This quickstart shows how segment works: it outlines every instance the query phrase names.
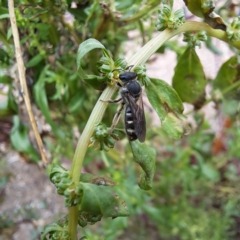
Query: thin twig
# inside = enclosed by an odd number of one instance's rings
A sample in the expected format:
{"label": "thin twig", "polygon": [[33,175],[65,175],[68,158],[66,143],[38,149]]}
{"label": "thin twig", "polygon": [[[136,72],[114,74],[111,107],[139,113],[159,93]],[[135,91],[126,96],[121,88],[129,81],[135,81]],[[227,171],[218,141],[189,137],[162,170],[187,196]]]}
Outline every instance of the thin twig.
{"label": "thin twig", "polygon": [[32,110],[27,86],[26,82],[25,69],[24,63],[22,58],[22,54],[19,37],[18,29],[16,23],[16,19],[14,9],[14,2],[13,0],[9,0],[8,3],[9,12],[12,30],[13,37],[14,41],[16,58],[17,62],[18,69],[20,82],[21,87],[23,92],[23,96],[26,107],[30,120],[31,125],[33,129],[37,142],[42,159],[43,162],[48,163],[48,161],[46,157],[43,143],[38,131],[35,119]]}

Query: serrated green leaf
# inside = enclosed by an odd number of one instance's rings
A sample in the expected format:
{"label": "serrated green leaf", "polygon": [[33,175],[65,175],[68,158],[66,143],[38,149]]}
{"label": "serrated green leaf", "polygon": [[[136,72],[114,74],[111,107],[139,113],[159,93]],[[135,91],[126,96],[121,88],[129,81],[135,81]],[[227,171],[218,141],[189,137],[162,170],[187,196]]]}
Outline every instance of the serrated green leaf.
{"label": "serrated green leaf", "polygon": [[30,142],[28,136],[28,132],[26,127],[22,125],[18,116],[14,116],[13,121],[14,124],[10,135],[11,142],[16,150],[20,152],[22,152],[28,155],[31,161],[36,162],[37,162],[41,159],[40,158]]}
{"label": "serrated green leaf", "polygon": [[45,87],[45,82],[49,81],[48,80],[46,76],[46,72],[48,71],[49,65],[46,65],[46,66],[42,71],[38,80],[34,86],[33,90],[34,94],[35,100],[37,104],[41,110],[46,119],[46,120],[50,125],[54,133],[55,134],[59,137],[63,139],[65,135],[63,131],[55,124],[51,117],[50,110],[48,104],[48,102]]}
{"label": "serrated green leaf", "polygon": [[[226,90],[226,89],[234,83],[237,79],[238,73],[238,68],[237,70],[238,64],[238,58],[237,56],[233,56],[222,65],[214,81],[213,80],[213,85],[214,89],[219,89],[222,91]],[[228,92],[225,96],[229,97],[230,98],[236,98],[238,94],[239,96],[237,89],[233,89],[233,90]]]}
{"label": "serrated green leaf", "polygon": [[[105,77],[103,78],[96,75],[88,74],[85,73],[81,66],[81,62],[82,62],[86,54],[87,54],[94,49],[100,49],[105,50],[105,48],[100,42],[95,39],[90,38],[79,45],[78,51],[77,54],[77,66],[78,72],[80,77],[94,88],[100,90],[104,89],[103,88],[103,83],[101,82],[105,80]],[[103,52],[106,53],[106,51]]]}
{"label": "serrated green leaf", "polygon": [[198,99],[200,95],[204,93],[207,82],[205,78],[204,72],[200,60],[195,51],[193,48],[187,48],[183,55],[180,57],[176,67],[175,68],[175,73],[173,79],[173,83],[172,84],[174,88],[178,93],[180,97],[183,102],[193,103]]}
{"label": "serrated green leaf", "polygon": [[114,194],[114,187],[108,186],[101,186],[89,183],[84,183],[80,182],[76,190],[77,193],[82,195],[80,206],[80,210],[88,213],[94,216],[96,216],[100,215],[104,217],[119,217],[128,216],[129,214],[124,201]]}
{"label": "serrated green leaf", "polygon": [[131,141],[130,144],[134,158],[134,161],[138,163],[141,167],[145,173],[140,176],[139,185],[139,187],[145,190],[148,190],[152,188],[152,183],[155,171],[155,167],[156,151],[153,147],[148,146],[144,143],[140,143],[139,141]]}
{"label": "serrated green leaf", "polygon": [[161,121],[163,130],[169,135],[175,139],[179,139],[184,133],[189,132],[189,128],[185,117],[182,113],[184,109],[183,110],[183,105],[176,91],[168,84],[162,80],[156,79],[151,78],[151,82],[146,86],[146,90],[147,96],[152,106],[157,113]]}

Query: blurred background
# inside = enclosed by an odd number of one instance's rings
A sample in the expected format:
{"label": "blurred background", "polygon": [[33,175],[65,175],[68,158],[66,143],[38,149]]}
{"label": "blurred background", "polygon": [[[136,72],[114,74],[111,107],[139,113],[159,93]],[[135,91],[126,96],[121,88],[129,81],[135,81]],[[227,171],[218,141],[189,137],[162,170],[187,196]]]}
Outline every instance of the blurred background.
{"label": "blurred background", "polygon": [[[51,163],[46,170],[42,165],[21,93],[18,76],[7,5],[7,1],[1,1],[0,10],[0,240],[17,239],[39,239],[44,226],[57,220],[67,213],[62,197],[58,195],[48,176],[51,164],[56,162],[69,170],[78,139],[101,92],[92,88],[80,79],[77,73],[76,57],[79,44],[89,38],[96,38],[110,51],[114,59],[121,57],[127,59],[157,34],[155,26],[160,1],[145,1],[131,0],[102,2],[98,1],[32,1],[15,1],[15,9],[26,70],[26,75],[34,114]],[[93,226],[89,225],[79,231],[92,240],[108,239],[138,240],[143,239],[166,240],[240,240],[240,161],[239,96],[233,91],[221,98],[217,97],[225,91],[212,83],[220,75],[225,77],[231,84],[234,76],[223,67],[225,62],[238,54],[235,49],[216,39],[209,39],[196,50],[201,62],[208,82],[205,95],[198,103],[184,105],[192,130],[191,134],[175,141],[161,130],[161,122],[144,95],[144,105],[147,122],[147,131],[146,144],[154,146],[157,152],[155,177],[152,190],[146,191],[139,188],[137,184],[141,169],[134,163],[128,140],[124,138],[116,144],[115,148],[100,152],[90,147],[86,155],[83,171],[94,174],[107,176],[119,185],[119,194],[125,201],[131,216],[126,218],[104,219]],[[177,61],[187,47],[181,34],[165,43],[149,60],[146,64],[148,76],[161,79],[171,84]],[[238,1],[222,1],[217,1],[215,11],[229,22],[240,13]],[[98,74],[97,63],[101,56],[101,52],[93,52],[88,55],[82,67],[86,72]],[[174,9],[183,8],[186,20],[202,21],[187,10],[183,1],[174,1]],[[117,105],[111,104],[104,115],[103,123],[110,127]],[[122,118],[118,126],[124,128]],[[239,81],[239,71],[235,81]]]}

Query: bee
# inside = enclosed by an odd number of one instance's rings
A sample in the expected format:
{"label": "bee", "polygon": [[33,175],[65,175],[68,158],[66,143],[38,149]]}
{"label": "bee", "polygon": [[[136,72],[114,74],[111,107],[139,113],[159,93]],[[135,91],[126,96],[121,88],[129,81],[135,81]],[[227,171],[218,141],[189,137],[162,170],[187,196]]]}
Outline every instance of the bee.
{"label": "bee", "polygon": [[137,139],[141,142],[145,142],[146,130],[146,123],[143,105],[142,96],[142,89],[140,84],[137,80],[137,73],[129,71],[119,74],[119,78],[122,82],[117,84],[121,87],[120,92],[121,98],[116,100],[110,100],[107,102],[112,103],[121,102],[121,106],[120,108],[114,117],[110,132],[111,133],[117,124],[121,115],[121,113],[125,106],[125,128],[127,136],[129,141],[133,141]]}

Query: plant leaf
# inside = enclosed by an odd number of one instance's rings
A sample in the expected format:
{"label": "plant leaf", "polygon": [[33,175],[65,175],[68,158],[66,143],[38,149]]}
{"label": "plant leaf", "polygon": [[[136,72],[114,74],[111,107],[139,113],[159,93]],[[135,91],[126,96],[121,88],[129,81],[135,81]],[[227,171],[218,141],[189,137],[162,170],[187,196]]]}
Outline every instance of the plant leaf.
{"label": "plant leaf", "polygon": [[0,19],[9,18],[9,16],[8,9],[3,7],[0,7]]}
{"label": "plant leaf", "polygon": [[105,48],[100,42],[95,39],[90,38],[90,39],[87,40],[80,44],[78,49],[77,56],[77,66],[80,76],[84,78],[87,78],[87,75],[86,75],[81,67],[81,62],[84,56],[89,52],[94,49],[99,49],[97,48],[103,49]]}
{"label": "plant leaf", "polygon": [[[219,89],[222,91],[223,91],[233,84],[237,79],[239,69],[238,71],[238,69],[240,65],[238,64],[238,60],[237,56],[233,56],[222,65],[214,81],[213,80],[213,85],[214,89]],[[239,100],[239,94],[236,88],[227,93],[226,96],[230,98],[238,98]]]}
{"label": "plant leaf", "polygon": [[185,117],[182,113],[184,109],[182,102],[177,93],[171,86],[162,80],[156,79],[151,78],[151,82],[146,86],[146,90],[147,96],[152,106],[157,113],[161,121],[163,130],[168,134],[175,139],[179,139],[183,134],[189,131],[186,121]]}
{"label": "plant leaf", "polygon": [[16,104],[15,97],[14,98],[13,93],[12,88],[13,90],[13,86],[12,84],[9,88],[8,95],[8,108],[15,112],[16,114],[18,111],[18,105]]}
{"label": "plant leaf", "polygon": [[38,80],[33,89],[34,93],[35,100],[37,104],[41,110],[46,119],[46,120],[50,125],[54,133],[55,134],[59,137],[63,139],[65,135],[63,131],[55,124],[51,117],[50,111],[49,109],[47,97],[45,87],[45,82],[48,80],[46,76],[47,71],[49,67],[47,64],[46,66],[42,71]]}
{"label": "plant leaf", "polygon": [[28,68],[33,67],[40,63],[43,59],[43,56],[40,54],[37,55],[32,58],[26,63],[26,67]]}
{"label": "plant leaf", "polygon": [[11,142],[17,151],[22,152],[28,155],[31,161],[36,162],[38,162],[40,159],[37,152],[36,151],[33,147],[29,140],[27,128],[23,125],[22,125],[18,116],[14,116],[13,121],[14,124],[10,135]]}
{"label": "plant leaf", "polygon": [[175,73],[173,79],[173,84],[172,82],[173,87],[178,93],[180,97],[183,102],[194,103],[205,91],[205,89],[207,82],[205,78],[204,72],[200,60],[195,51],[193,48],[187,48],[183,55],[179,58],[179,60],[175,69]]}
{"label": "plant leaf", "polygon": [[201,165],[201,170],[203,175],[207,178],[212,181],[216,181],[215,182],[219,181],[220,177],[218,170],[213,166],[209,164],[204,163],[204,164]]}
{"label": "plant leaf", "polygon": [[116,183],[110,180],[109,179],[102,176],[98,176],[88,173],[81,173],[80,180],[80,182],[89,183],[91,183],[97,185],[112,186],[116,185]]}
{"label": "plant leaf", "polygon": [[104,50],[105,48],[100,42],[95,39],[90,38],[79,45],[78,51],[77,54],[77,67],[79,75],[81,78],[94,88],[99,90],[103,89],[103,85],[102,81],[106,80],[106,77],[100,77],[96,75],[88,74],[86,74],[82,68],[81,63],[83,60],[86,54],[93,50],[94,49],[102,49]]}
{"label": "plant leaf", "polygon": [[8,116],[12,116],[15,112],[10,108],[8,102],[8,98],[7,100],[1,101],[0,102],[0,118],[6,117]]}
{"label": "plant leaf", "polygon": [[54,239],[66,239],[66,240],[70,239],[69,237],[67,225],[66,226],[62,226],[58,223],[53,223],[44,227],[44,229],[42,233],[41,234],[41,240]]}
{"label": "plant leaf", "polygon": [[133,154],[135,162],[137,162],[141,167],[145,173],[140,176],[139,183],[139,187],[145,190],[148,190],[152,188],[152,183],[155,171],[155,167],[156,151],[155,149],[151,147],[146,145],[145,143],[141,143],[138,141],[131,141],[130,144]]}
{"label": "plant leaf", "polygon": [[[7,52],[10,53],[12,51],[10,43],[10,41],[8,41],[6,34],[2,31],[0,29],[0,40],[4,45],[7,49],[6,53]],[[1,51],[3,51],[2,48]]]}
{"label": "plant leaf", "polygon": [[104,217],[119,217],[128,216],[129,214],[127,208],[126,210],[125,202],[115,195],[113,191],[114,187],[108,186],[94,185],[96,184],[86,183],[80,182],[76,190],[76,193],[82,196],[80,204],[80,210],[88,213],[94,216],[98,216],[100,215]]}
{"label": "plant leaf", "polygon": [[70,113],[76,113],[81,108],[84,103],[84,101],[86,98],[86,91],[84,89],[80,89],[75,95],[73,95],[68,104],[68,108]]}
{"label": "plant leaf", "polygon": [[[18,113],[18,107],[15,101],[15,99],[12,93],[12,90],[13,86],[11,85],[10,84],[9,89],[7,96],[7,99],[3,101],[0,101],[0,117],[12,116]],[[3,78],[2,80],[7,83],[12,81],[12,79],[7,77],[8,78]],[[0,79],[0,84],[1,82],[1,77]]]}
{"label": "plant leaf", "polygon": [[13,80],[10,76],[6,75],[2,75],[1,77],[0,75],[0,83],[5,84],[10,84],[14,81]]}
{"label": "plant leaf", "polygon": [[4,64],[10,64],[10,61],[11,57],[10,57],[8,52],[5,50],[0,48],[0,61],[1,65]]}
{"label": "plant leaf", "polygon": [[208,23],[212,28],[216,29],[220,29],[226,31],[226,25],[221,17],[214,12],[215,6],[214,1],[204,0],[184,0],[185,3],[188,9],[195,15],[199,17],[204,19],[206,23]]}

